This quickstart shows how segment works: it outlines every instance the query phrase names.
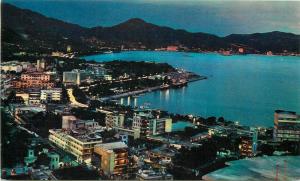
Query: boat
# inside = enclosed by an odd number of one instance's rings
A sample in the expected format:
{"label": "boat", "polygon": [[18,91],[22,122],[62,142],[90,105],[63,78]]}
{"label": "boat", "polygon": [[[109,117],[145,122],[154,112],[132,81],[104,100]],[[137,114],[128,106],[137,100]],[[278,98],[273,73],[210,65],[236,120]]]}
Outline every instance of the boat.
{"label": "boat", "polygon": [[188,81],[187,83],[187,81],[179,81],[181,82],[176,82],[172,84],[172,87],[178,88],[182,87],[187,86]]}
{"label": "boat", "polygon": [[229,51],[222,51],[220,54],[224,56],[232,56],[232,53]]}
{"label": "boat", "polygon": [[168,84],[164,84],[160,86],[160,89],[164,90],[169,88],[170,86]]}
{"label": "boat", "polygon": [[114,52],[112,51],[106,51],[102,53],[106,54],[110,54]]}

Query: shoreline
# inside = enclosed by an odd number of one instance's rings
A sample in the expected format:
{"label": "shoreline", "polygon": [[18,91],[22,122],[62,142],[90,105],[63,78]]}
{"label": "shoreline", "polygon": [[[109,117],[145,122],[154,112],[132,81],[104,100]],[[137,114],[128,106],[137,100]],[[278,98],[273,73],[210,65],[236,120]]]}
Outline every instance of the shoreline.
{"label": "shoreline", "polygon": [[85,54],[77,54],[80,56],[75,55],[75,58],[83,59],[87,61],[91,61],[92,60],[87,60],[83,57],[90,56],[101,55],[105,55],[121,53],[133,51],[133,52],[136,51],[155,52],[161,52],[186,53],[192,53],[205,54],[209,54],[211,53],[216,54],[227,57],[234,56],[244,56],[251,55],[264,56],[273,57],[271,56],[280,57],[300,57],[300,54],[293,55],[291,54],[286,55],[278,54],[269,55],[263,54],[251,53],[243,54],[233,53],[229,55],[225,55],[219,52],[213,51],[205,51],[201,52],[195,51],[177,51],[155,50],[140,50],[134,49],[136,50],[126,50],[114,51],[111,53],[107,54],[103,52],[96,51],[92,53],[92,52]]}
{"label": "shoreline", "polygon": [[[150,87],[144,89],[132,91],[119,94],[115,95],[107,96],[99,98],[98,100],[103,101],[107,101],[115,99],[117,99],[130,96],[134,96],[149,92],[157,91],[160,90],[171,89],[178,88],[171,85],[169,87],[165,88],[160,86]],[[193,77],[189,78],[187,82],[187,84],[193,82],[201,80],[204,80],[208,78],[205,76],[201,76],[194,73],[193,72]],[[182,85],[185,86],[187,85]]]}
{"label": "shoreline", "polygon": [[[102,56],[103,55],[96,56],[86,57],[87,60],[95,60],[100,62],[104,61],[103,63],[111,61],[111,59],[118,58],[120,59],[128,57],[134,57],[134,60],[141,61],[152,57],[156,57],[160,58],[155,62],[162,63],[160,62],[168,63],[172,65],[174,61],[175,62],[174,66],[176,67],[182,63],[182,65],[189,65],[186,67],[181,67],[188,71],[190,70],[194,70],[194,72],[200,74],[204,74],[210,78],[209,82],[213,81],[212,79],[216,80],[217,77],[213,75],[208,71],[199,69],[195,67],[195,70],[192,63],[196,64],[198,59],[205,58],[207,61],[200,61],[199,65],[203,63],[206,65],[211,63],[208,62],[212,62],[211,65],[215,65],[215,61],[209,61],[211,56],[211,58],[221,59],[219,60],[227,64],[226,60],[230,60],[229,63],[235,64],[235,59],[236,60],[248,60],[244,62],[241,62],[241,66],[247,66],[247,62],[251,64],[251,60],[259,60],[252,63],[259,65],[264,65],[260,62],[270,62],[270,66],[274,67],[277,70],[276,66],[271,65],[271,61],[272,62],[290,66],[290,63],[294,63],[297,65],[299,62],[296,57],[280,57],[272,56],[268,57],[264,56],[257,56],[253,55],[228,57],[223,57],[218,55],[214,53],[202,54],[195,53],[185,59],[185,54],[180,52],[153,52],[133,51],[131,52],[123,52],[123,54],[118,54]],[[220,116],[224,116],[248,126],[256,126],[263,125],[269,127],[273,125],[273,119],[269,117],[264,114],[252,116],[251,113],[248,113],[243,109],[244,115],[238,113],[238,116],[232,114],[233,108],[223,107],[221,108],[228,111],[228,113],[221,113],[214,114],[217,112],[211,108],[206,110],[196,109],[189,105],[188,103],[194,99],[186,100],[187,99],[180,101],[187,106],[178,109],[171,106],[171,101],[162,100],[159,103],[151,99],[155,98],[159,98],[159,94],[155,95],[160,92],[155,92],[157,93],[148,94],[145,96],[140,96],[140,101],[136,101],[141,106],[141,100],[151,103],[154,107],[157,105],[164,109],[173,113],[179,112],[180,113],[201,114],[211,116],[217,115]],[[189,91],[185,94],[190,96],[196,95],[196,88],[203,82],[196,82],[191,85],[189,89],[195,90],[193,93]],[[268,111],[272,114],[273,109],[268,108],[260,105],[259,109],[263,110]],[[279,104],[277,105],[276,101],[268,100],[276,107],[280,106]],[[207,87],[203,87],[203,89],[207,94],[211,95]],[[209,83],[208,84],[210,87],[215,88],[216,86]],[[174,93],[180,95],[178,91],[170,90]],[[262,101],[265,105],[265,101],[268,97],[264,100],[262,96]],[[107,95],[103,95],[95,98],[105,97]],[[195,102],[196,105],[201,106],[199,102]],[[173,57],[167,59],[162,57],[167,57],[169,56]],[[217,94],[225,98],[220,92]],[[205,96],[203,94],[198,96],[202,98]],[[242,94],[234,90],[238,95]],[[212,102],[213,106],[216,106],[215,102]],[[109,95],[119,94],[117,92]],[[292,108],[292,109],[296,109],[298,107],[296,106]],[[133,106],[133,96],[131,100]],[[125,98],[124,102],[126,103],[127,99]],[[123,61],[131,61],[126,59]],[[229,104],[232,105],[232,100]],[[265,74],[264,71],[260,73]],[[245,104],[242,101],[241,104]],[[176,59],[176,61],[171,60]],[[207,82],[202,83],[207,84]],[[231,61],[232,58],[234,61]],[[225,78],[221,78],[222,80]],[[252,93],[248,93],[251,95]]]}

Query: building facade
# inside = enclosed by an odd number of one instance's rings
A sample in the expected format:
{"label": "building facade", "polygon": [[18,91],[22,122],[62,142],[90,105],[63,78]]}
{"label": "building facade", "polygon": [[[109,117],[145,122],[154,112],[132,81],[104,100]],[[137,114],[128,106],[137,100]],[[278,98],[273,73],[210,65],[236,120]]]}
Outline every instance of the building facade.
{"label": "building facade", "polygon": [[17,73],[22,72],[23,68],[22,66],[16,63],[10,62],[5,63],[1,64],[0,69],[1,67],[1,71],[5,72],[9,72],[13,71]]}
{"label": "building facade", "polygon": [[274,124],[273,137],[274,141],[300,141],[300,116],[295,113],[297,112],[278,110],[276,110],[274,114]]}
{"label": "building facade", "polygon": [[247,136],[243,136],[241,137],[241,141],[239,145],[239,147],[240,155],[243,156],[248,157],[252,157],[256,155],[257,153],[258,135],[258,130],[256,128],[252,127],[251,127],[249,132],[246,133],[248,134]]}
{"label": "building facade", "polygon": [[21,75],[21,79],[19,80],[12,81],[12,84],[13,88],[49,88],[53,88],[55,83],[51,82],[51,77],[49,74],[41,73],[33,72],[35,73],[24,73]]}
{"label": "building facade", "polygon": [[94,149],[94,153],[92,162],[94,166],[98,167],[102,170],[105,175],[112,177],[117,176],[121,176],[125,174],[126,174],[126,168],[129,162],[128,157],[128,148],[126,144],[122,142],[115,142],[111,143],[107,143],[101,144],[96,145]]}
{"label": "building facade", "polygon": [[135,112],[133,119],[132,129],[139,129],[140,131],[140,135],[141,137],[145,137],[157,135],[172,131],[172,119],[170,118],[155,118],[149,113],[139,112],[137,115]]}
{"label": "building facade", "polygon": [[75,84],[79,85],[81,81],[81,76],[80,72],[72,71],[70,72],[63,72],[63,83],[70,84]]}
{"label": "building facade", "polygon": [[31,105],[37,105],[41,103],[40,98],[40,90],[38,89],[31,89],[29,90],[28,91],[29,96],[28,100],[28,104]]}
{"label": "building facade", "polygon": [[170,118],[159,118],[155,119],[150,119],[149,122],[149,130],[150,130],[149,134],[152,135],[158,135],[163,134],[169,132],[173,131],[172,130],[172,119]]}
{"label": "building facade", "polygon": [[54,88],[50,89],[45,89],[41,90],[41,94],[40,99],[42,102],[46,102],[57,101],[57,102],[61,101],[62,93],[62,88]]}
{"label": "building facade", "polygon": [[84,162],[88,164],[91,162],[91,157],[94,150],[94,146],[97,144],[102,143],[102,137],[98,135],[85,133],[81,134],[75,131],[71,131],[59,129],[50,129],[49,132],[50,133],[49,138],[50,141],[60,148],[70,153],[76,157],[78,162]]}
{"label": "building facade", "polygon": [[46,82],[50,81],[50,75],[48,74],[35,72],[33,73],[23,73],[21,76],[21,80],[26,81],[34,80],[38,80]]}
{"label": "building facade", "polygon": [[38,58],[36,66],[37,70],[42,70],[46,69],[46,61],[43,59],[39,60]]}
{"label": "building facade", "polygon": [[124,114],[112,113],[107,113],[105,119],[106,127],[111,128],[118,127],[122,127],[120,128],[124,127],[124,122],[125,116]]}
{"label": "building facade", "polygon": [[249,138],[242,138],[241,142],[239,146],[240,155],[242,156],[249,157],[254,156],[253,154],[252,147],[253,149],[252,140]]}

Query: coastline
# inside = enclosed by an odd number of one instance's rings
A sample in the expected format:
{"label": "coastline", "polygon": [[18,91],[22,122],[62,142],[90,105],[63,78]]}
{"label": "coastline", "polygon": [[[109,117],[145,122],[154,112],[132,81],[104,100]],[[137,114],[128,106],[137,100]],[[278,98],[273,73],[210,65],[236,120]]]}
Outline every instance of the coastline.
{"label": "coastline", "polygon": [[[110,100],[117,99],[130,96],[134,96],[149,92],[157,91],[158,90],[162,90],[166,89],[166,88],[160,86],[157,86],[153,87],[149,87],[144,89],[132,91],[110,96],[102,97],[98,100],[102,101],[106,101]],[[208,78],[205,76],[201,76],[194,73],[193,72],[193,77],[192,77],[187,80],[187,84],[193,82],[201,80],[204,80]],[[169,86],[167,89],[171,89],[176,87]]]}
{"label": "coastline", "polygon": [[[209,54],[211,53],[216,54],[227,57],[230,56],[245,56],[249,55],[264,56],[268,56],[273,57],[271,56],[282,57],[300,57],[300,54],[295,54],[297,55],[291,54],[284,55],[282,54],[275,54],[271,55],[254,53],[244,53],[246,54],[233,53],[229,55],[225,55],[219,52],[215,51],[200,51],[202,52],[196,51],[177,51],[157,50],[151,50],[137,49],[134,49],[130,50],[121,50],[113,51],[109,54],[114,54],[126,52],[135,51],[155,52],[166,52],[183,53],[192,53],[205,54]],[[94,52],[92,52],[80,54],[75,55],[75,58],[84,59],[85,59],[84,57],[88,56],[101,55],[105,54],[107,53],[96,51]],[[88,59],[87,61],[89,61]]]}

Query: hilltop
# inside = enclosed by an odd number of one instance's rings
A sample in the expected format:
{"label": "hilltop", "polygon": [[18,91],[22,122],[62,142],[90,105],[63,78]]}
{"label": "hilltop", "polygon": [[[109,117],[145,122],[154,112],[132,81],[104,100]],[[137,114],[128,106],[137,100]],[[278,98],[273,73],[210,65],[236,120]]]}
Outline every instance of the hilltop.
{"label": "hilltop", "polygon": [[247,34],[233,34],[225,37],[221,37],[206,33],[192,33],[185,30],[174,29],[149,23],[137,18],[132,19],[111,27],[105,27],[99,26],[91,28],[84,27],[52,18],[26,9],[22,9],[6,3],[2,3],[2,26],[1,31],[3,36],[2,43],[3,57],[8,56],[13,53],[22,51],[33,52],[49,53],[53,51],[64,51],[68,45],[71,45],[73,50],[81,53],[96,52],[108,47],[116,49],[120,49],[121,45],[130,49],[154,49],[164,47],[171,45],[177,45],[191,51],[213,51],[235,49],[241,47],[246,49],[248,53],[265,53],[268,51],[275,53],[282,53],[287,52],[300,54],[299,46],[300,36],[295,34],[273,31],[275,32]]}

